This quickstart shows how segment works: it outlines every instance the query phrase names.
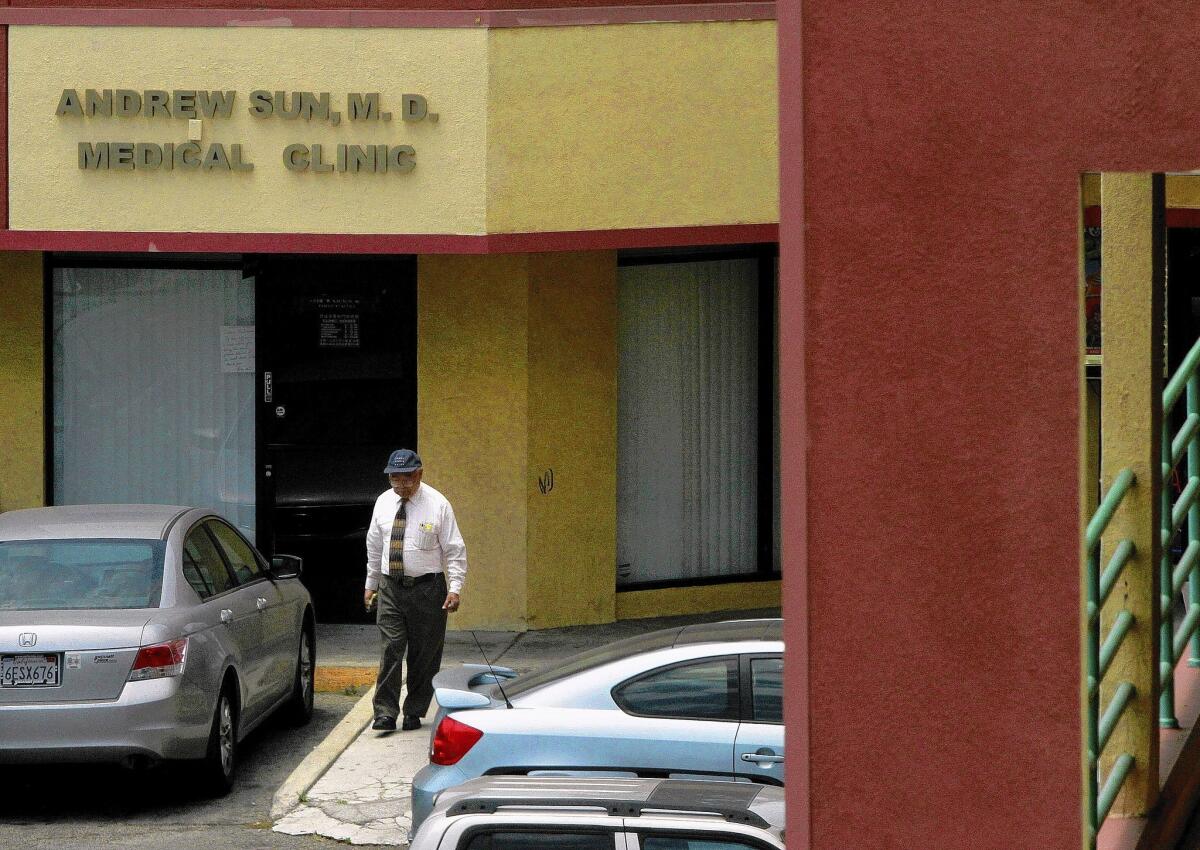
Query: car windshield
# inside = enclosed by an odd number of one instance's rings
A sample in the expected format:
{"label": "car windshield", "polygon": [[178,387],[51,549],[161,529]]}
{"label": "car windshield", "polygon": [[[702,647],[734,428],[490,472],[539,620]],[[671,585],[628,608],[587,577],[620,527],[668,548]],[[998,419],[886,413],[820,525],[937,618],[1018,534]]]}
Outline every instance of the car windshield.
{"label": "car windshield", "polygon": [[587,671],[626,657],[671,646],[680,632],[681,628],[672,628],[624,639],[574,655],[546,669],[519,676],[511,682],[504,682],[504,691],[509,698],[543,686],[555,681]]}
{"label": "car windshield", "polygon": [[157,607],[160,601],[165,547],[162,541],[137,539],[57,539],[0,542],[0,610],[125,609]]}

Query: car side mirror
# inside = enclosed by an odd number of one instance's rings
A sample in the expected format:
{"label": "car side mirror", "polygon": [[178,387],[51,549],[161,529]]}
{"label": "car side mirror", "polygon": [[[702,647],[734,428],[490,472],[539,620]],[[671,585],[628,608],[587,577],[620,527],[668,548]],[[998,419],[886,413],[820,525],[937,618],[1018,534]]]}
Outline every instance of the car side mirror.
{"label": "car side mirror", "polygon": [[281,554],[272,556],[271,563],[271,572],[273,577],[281,579],[290,578],[297,578],[301,576],[303,568],[303,558],[293,555]]}

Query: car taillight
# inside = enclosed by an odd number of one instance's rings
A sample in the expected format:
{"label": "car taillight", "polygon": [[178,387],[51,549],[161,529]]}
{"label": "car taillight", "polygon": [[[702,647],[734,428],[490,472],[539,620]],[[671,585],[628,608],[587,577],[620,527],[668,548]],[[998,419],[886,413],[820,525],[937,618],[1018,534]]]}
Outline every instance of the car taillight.
{"label": "car taillight", "polygon": [[454,765],[484,736],[482,731],[459,721],[447,715],[440,723],[435,732],[430,753],[430,762],[440,765]]}
{"label": "car taillight", "polygon": [[180,676],[184,670],[188,638],[180,639],[140,648],[134,661],[133,666],[128,678],[131,681]]}

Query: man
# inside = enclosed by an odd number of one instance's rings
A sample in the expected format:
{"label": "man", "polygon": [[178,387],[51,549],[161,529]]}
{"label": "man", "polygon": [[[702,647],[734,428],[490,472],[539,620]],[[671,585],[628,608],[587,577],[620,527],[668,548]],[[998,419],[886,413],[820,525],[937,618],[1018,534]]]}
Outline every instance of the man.
{"label": "man", "polygon": [[377,623],[382,637],[382,652],[374,700],[374,730],[393,731],[400,712],[399,697],[403,660],[407,648],[407,694],[403,708],[402,730],[418,729],[433,697],[432,679],[440,668],[448,613],[458,610],[466,569],[465,546],[449,501],[439,492],[421,481],[423,465],[417,453],[403,448],[390,454],[385,470],[392,488],[378,496],[366,537],[367,567],[364,603],[368,610],[378,600]]}

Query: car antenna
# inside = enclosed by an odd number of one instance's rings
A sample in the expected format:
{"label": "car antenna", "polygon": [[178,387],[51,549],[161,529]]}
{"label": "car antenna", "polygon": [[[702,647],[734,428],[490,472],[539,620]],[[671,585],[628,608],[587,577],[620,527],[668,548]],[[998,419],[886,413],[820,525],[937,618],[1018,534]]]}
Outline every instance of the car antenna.
{"label": "car antenna", "polygon": [[501,681],[501,677],[496,673],[486,655],[474,631],[472,629],[470,632],[483,659],[495,681],[505,702],[506,708],[512,709],[513,707],[504,690]]}

